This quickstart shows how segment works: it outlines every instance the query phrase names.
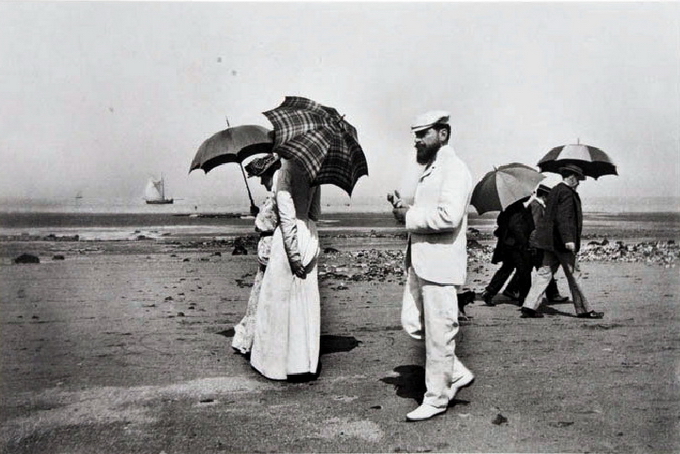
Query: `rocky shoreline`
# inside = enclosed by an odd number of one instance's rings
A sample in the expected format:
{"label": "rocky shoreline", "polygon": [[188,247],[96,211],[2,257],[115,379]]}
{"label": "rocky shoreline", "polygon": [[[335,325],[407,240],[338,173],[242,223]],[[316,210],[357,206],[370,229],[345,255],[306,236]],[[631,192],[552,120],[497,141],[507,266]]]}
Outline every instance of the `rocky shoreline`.
{"label": "rocky shoreline", "polygon": [[[390,274],[402,275],[401,266],[406,235],[404,232],[386,232],[372,230],[360,232],[329,232],[320,234],[322,244],[330,244],[323,252],[330,252],[336,261],[346,261],[348,265],[361,270],[368,278]],[[586,262],[613,262],[642,263],[674,268],[680,257],[680,246],[675,240],[626,242],[621,240],[613,240],[595,235],[589,235],[584,238],[584,243],[578,255],[579,261]],[[181,250],[219,250],[237,255],[255,254],[258,238],[256,234],[205,240],[177,239],[167,236],[157,239],[140,234],[132,243],[140,241],[160,242],[165,246],[177,248]],[[81,240],[78,235],[59,236],[51,234],[45,236],[25,235],[0,236],[0,243],[31,243],[40,242],[59,243],[96,244],[100,245],[130,242],[130,240]],[[469,263],[473,264],[490,263],[496,239],[490,234],[481,233],[474,229],[470,229],[468,236]],[[378,248],[369,247],[361,249],[341,252],[333,246],[341,240],[385,240],[386,244]],[[361,273],[355,272],[351,274],[355,280]],[[328,273],[338,273],[334,270],[327,270]]]}

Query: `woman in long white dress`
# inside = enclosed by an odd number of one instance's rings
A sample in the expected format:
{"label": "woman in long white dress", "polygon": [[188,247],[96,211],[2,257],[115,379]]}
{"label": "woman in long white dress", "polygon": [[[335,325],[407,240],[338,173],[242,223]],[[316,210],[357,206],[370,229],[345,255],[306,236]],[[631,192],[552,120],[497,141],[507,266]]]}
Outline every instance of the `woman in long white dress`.
{"label": "woman in long white dress", "polygon": [[318,283],[317,262],[319,247],[316,223],[320,213],[320,190],[318,186],[312,187],[306,173],[292,161],[283,159],[274,188],[276,205],[279,217],[279,225],[274,232],[270,257],[263,279],[255,319],[255,330],[251,356],[251,365],[265,377],[277,380],[285,380],[292,376],[317,373],[320,347],[320,301]]}
{"label": "woman in long white dress", "polygon": [[255,219],[255,230],[261,234],[258,243],[258,259],[259,267],[252,286],[244,318],[233,328],[235,332],[232,342],[232,348],[242,354],[247,355],[252,348],[256,310],[259,299],[259,295],[264,274],[270,256],[273,233],[278,224],[278,215],[274,198],[273,183],[277,176],[277,172],[280,167],[280,160],[277,155],[272,154],[261,158],[254,159],[245,168],[249,177],[260,177],[260,182],[268,191],[266,198],[260,207]]}

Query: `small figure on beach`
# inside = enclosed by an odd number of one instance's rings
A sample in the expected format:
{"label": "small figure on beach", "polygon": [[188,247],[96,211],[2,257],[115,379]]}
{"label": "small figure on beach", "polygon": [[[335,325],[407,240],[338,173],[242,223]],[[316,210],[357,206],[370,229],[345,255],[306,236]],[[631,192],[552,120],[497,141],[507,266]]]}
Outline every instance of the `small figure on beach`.
{"label": "small figure on beach", "polygon": [[244,355],[249,354],[253,342],[255,315],[263,277],[270,255],[273,233],[278,224],[278,215],[275,204],[273,189],[273,183],[281,166],[280,159],[276,154],[271,154],[253,160],[244,167],[249,177],[259,177],[261,184],[268,190],[264,201],[259,209],[255,219],[255,229],[260,235],[258,243],[257,256],[259,267],[253,283],[244,317],[234,328],[235,333],[232,342],[232,348]]}
{"label": "small figure on beach", "polygon": [[585,180],[585,176],[581,168],[574,164],[566,164],[558,170],[563,180],[552,188],[547,198],[544,217],[536,227],[536,232],[531,241],[533,247],[541,250],[543,255],[541,265],[532,276],[532,286],[521,309],[523,318],[539,318],[543,316],[538,309],[545,295],[546,289],[558,268],[561,266],[568,282],[577,318],[603,319],[604,313],[592,310],[587,299],[580,288],[580,277],[575,256],[579,252],[583,220],[582,215],[581,200],[576,190],[581,181]]}
{"label": "small figure on beach", "polygon": [[318,372],[320,348],[320,301],[317,262],[319,251],[319,243],[316,223],[320,214],[320,186],[311,186],[311,181],[304,170],[292,160],[282,158],[279,173],[274,186],[275,202],[279,223],[273,234],[270,256],[262,281],[255,317],[254,336],[250,360],[252,366],[267,378],[277,380],[315,378]]}
{"label": "small figure on beach", "polygon": [[497,218],[497,227],[494,233],[498,238],[496,247],[493,253],[491,263],[496,264],[501,262],[501,267],[496,271],[482,294],[482,298],[486,305],[494,306],[493,298],[498,293],[514,271],[514,279],[516,287],[516,299],[522,304],[529,291],[531,284],[532,261],[529,249],[529,237],[534,228],[534,222],[531,214],[524,204],[528,201],[528,197],[514,202],[499,214]]}
{"label": "small figure on beach", "polygon": [[422,421],[444,412],[459,389],[472,383],[474,376],[455,355],[455,337],[459,328],[458,316],[457,287],[464,285],[467,274],[467,211],[473,185],[471,175],[466,165],[448,143],[451,135],[448,111],[431,111],[417,117],[412,126],[417,161],[424,169],[417,185],[412,205],[393,203],[393,214],[398,222],[403,223],[409,235],[406,259],[407,280],[402,301],[402,326],[411,337],[424,341],[426,354],[425,375],[426,392],[421,405],[405,417],[409,421]]}

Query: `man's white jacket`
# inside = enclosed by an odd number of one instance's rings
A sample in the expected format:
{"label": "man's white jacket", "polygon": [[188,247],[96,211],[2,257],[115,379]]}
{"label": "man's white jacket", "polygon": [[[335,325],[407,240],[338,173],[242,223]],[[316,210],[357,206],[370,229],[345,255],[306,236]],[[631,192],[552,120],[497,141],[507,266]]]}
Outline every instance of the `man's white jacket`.
{"label": "man's white jacket", "polygon": [[467,209],[470,201],[472,189],[472,178],[467,166],[456,154],[452,146],[444,145],[438,152],[436,158],[424,171],[417,184],[413,204],[406,213],[405,226],[409,234],[409,244],[406,256],[406,267],[412,265],[417,275],[422,279],[443,284],[464,285],[467,274]]}

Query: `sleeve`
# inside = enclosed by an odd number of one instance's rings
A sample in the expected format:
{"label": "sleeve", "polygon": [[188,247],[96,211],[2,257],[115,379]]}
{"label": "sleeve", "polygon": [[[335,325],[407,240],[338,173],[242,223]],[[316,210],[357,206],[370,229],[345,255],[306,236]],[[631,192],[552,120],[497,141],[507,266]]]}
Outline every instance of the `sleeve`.
{"label": "sleeve", "polygon": [[318,222],[321,213],[320,198],[321,189],[320,186],[315,186],[317,187],[312,188],[313,192],[312,198],[308,214],[309,219],[315,222]]}
{"label": "sleeve", "polygon": [[502,210],[497,217],[496,222],[496,227],[493,232],[494,236],[498,237],[499,239],[503,239],[506,234],[508,225],[507,212]]}
{"label": "sleeve", "polygon": [[278,179],[275,199],[278,210],[279,222],[283,238],[284,245],[288,258],[289,262],[301,261],[301,256],[298,245],[297,236],[296,214],[295,205],[293,199],[293,175],[288,161],[283,161]]}
{"label": "sleeve", "polygon": [[439,189],[439,197],[436,204],[420,206],[413,205],[406,213],[406,230],[413,233],[427,234],[453,231],[460,227],[466,213],[472,186],[471,177],[462,163],[456,159],[447,159],[441,163],[442,169],[445,173]]}
{"label": "sleeve", "polygon": [[536,203],[532,202],[529,206],[531,211],[532,218],[534,223],[534,226],[537,227],[543,215],[544,208],[537,202]]}
{"label": "sleeve", "polygon": [[255,227],[257,232],[273,232],[278,224],[278,220],[275,203],[273,195],[269,195],[260,207],[260,210],[255,219]]}
{"label": "sleeve", "polygon": [[569,242],[576,242],[575,224],[576,226],[574,196],[566,191],[562,191],[559,195],[555,220],[557,229],[559,233],[561,241],[565,244]]}

